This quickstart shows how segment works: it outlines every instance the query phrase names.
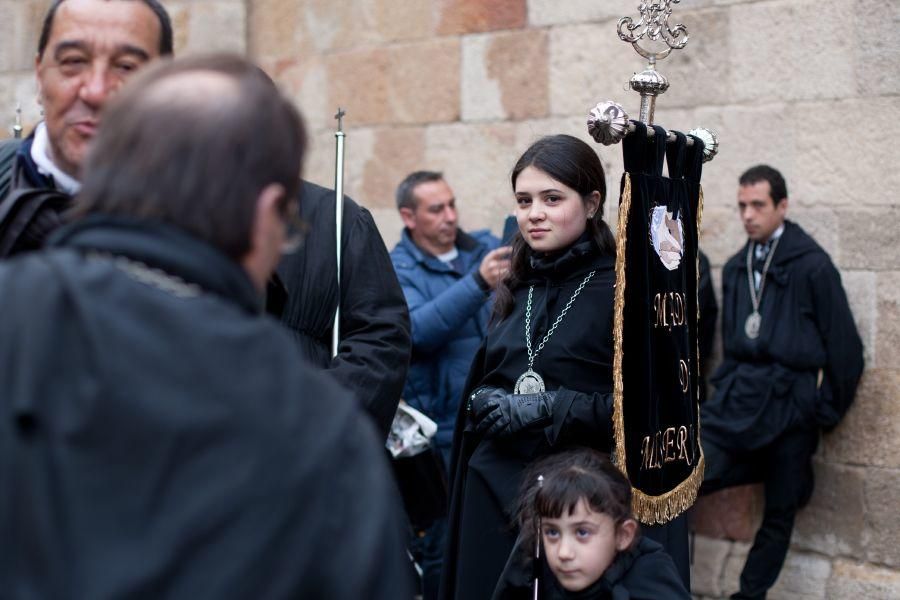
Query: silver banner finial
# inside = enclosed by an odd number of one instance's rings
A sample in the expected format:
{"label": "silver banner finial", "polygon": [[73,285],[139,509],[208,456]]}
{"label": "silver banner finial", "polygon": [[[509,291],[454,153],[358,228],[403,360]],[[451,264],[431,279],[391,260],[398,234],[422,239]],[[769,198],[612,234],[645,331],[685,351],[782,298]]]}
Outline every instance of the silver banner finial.
{"label": "silver banner finial", "polygon": [[[624,17],[619,20],[617,30],[620,39],[631,44],[635,51],[650,62],[644,71],[634,75],[630,81],[631,88],[641,94],[641,106],[639,120],[651,126],[653,122],[656,97],[664,93],[669,87],[668,79],[655,70],[656,62],[665,58],[675,49],[684,49],[689,37],[686,27],[681,23],[671,27],[668,22],[672,12],[671,4],[678,4],[681,0],[666,0],[654,2],[640,2],[638,9],[641,15],[637,23],[630,17]],[[644,39],[666,45],[665,49],[659,52],[653,52],[640,46],[639,42]]]}
{"label": "silver banner finial", "polygon": [[[638,9],[641,14],[640,20],[635,24],[631,17],[624,17],[618,21],[618,34],[621,40],[631,43],[635,50],[653,63],[667,57],[673,49],[681,49],[685,47],[689,37],[686,27],[682,24],[676,24],[673,29],[668,22],[672,12],[671,4],[678,4],[681,0],[665,0],[661,2],[641,2]],[[645,37],[655,42],[664,42],[668,48],[660,52],[653,53],[641,47],[638,42]]]}
{"label": "silver banner finial", "polygon": [[[636,23],[632,17],[622,17],[617,24],[618,38],[630,44],[638,54],[649,61],[645,70],[634,74],[630,81],[631,88],[639,93],[641,98],[639,121],[649,126],[653,124],[656,98],[667,91],[669,84],[668,79],[655,69],[657,61],[667,58],[672,51],[685,48],[689,38],[687,28],[682,24],[670,25],[669,20],[672,14],[672,5],[679,4],[681,0],[659,0],[654,2],[643,1],[637,6],[641,16]],[[616,144],[636,129],[622,105],[608,100],[599,103],[589,112],[587,123],[589,132],[596,142],[606,145]],[[704,142],[704,162],[711,160],[717,153],[719,144],[717,136],[707,129],[699,128],[689,132]],[[639,45],[642,40],[648,40],[663,48],[656,53]],[[677,138],[670,130],[666,135],[670,142]],[[655,131],[648,127],[647,136],[655,136]],[[687,145],[693,145],[693,139],[688,137]]]}

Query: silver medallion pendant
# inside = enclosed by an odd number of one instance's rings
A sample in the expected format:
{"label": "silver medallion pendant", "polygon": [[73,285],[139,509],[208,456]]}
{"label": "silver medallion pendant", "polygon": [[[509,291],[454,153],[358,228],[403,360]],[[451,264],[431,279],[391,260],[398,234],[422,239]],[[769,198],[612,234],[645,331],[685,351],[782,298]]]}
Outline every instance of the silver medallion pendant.
{"label": "silver medallion pendant", "polygon": [[761,316],[759,312],[755,311],[748,316],[745,322],[745,333],[749,339],[756,339],[759,335],[761,323]]}
{"label": "silver medallion pendant", "polygon": [[545,392],[545,387],[544,382],[540,375],[531,369],[530,368],[517,379],[514,389],[514,394],[528,394],[541,393]]}

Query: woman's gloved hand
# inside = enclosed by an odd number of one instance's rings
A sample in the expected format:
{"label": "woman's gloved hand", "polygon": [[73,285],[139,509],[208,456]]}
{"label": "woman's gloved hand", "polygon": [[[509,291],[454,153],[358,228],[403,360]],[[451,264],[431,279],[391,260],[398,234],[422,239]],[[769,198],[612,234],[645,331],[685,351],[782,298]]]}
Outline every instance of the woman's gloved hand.
{"label": "woman's gloved hand", "polygon": [[510,394],[500,388],[480,387],[470,395],[469,408],[474,424],[475,431],[489,438],[507,436],[527,428],[542,427],[551,423],[552,408],[556,397],[556,392],[547,392],[531,394]]}

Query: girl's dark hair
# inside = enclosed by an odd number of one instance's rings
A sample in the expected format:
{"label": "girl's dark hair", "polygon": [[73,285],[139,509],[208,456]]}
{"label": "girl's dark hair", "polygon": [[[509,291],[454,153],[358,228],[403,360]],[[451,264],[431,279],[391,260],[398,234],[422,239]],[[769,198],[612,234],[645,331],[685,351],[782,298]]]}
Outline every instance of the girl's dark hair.
{"label": "girl's dark hair", "polygon": [[[558,518],[564,514],[571,514],[580,500],[584,499],[590,510],[610,516],[617,525],[633,517],[631,505],[632,497],[631,485],[627,479],[610,461],[606,455],[589,448],[579,448],[550,455],[534,463],[527,471],[519,498],[517,519],[520,530],[529,546],[533,545],[537,518]],[[539,487],[537,481],[539,476],[543,476],[543,484]]]}
{"label": "girl's dark hair", "polygon": [[[595,190],[601,194],[600,204],[592,219],[588,220],[588,230],[602,253],[612,255],[615,251],[615,240],[609,227],[603,220],[603,211],[606,198],[606,188],[605,173],[599,157],[587,143],[570,135],[560,134],[541,138],[530,146],[518,160],[511,174],[511,184],[514,192],[517,180],[522,171],[532,166],[579,193],[585,201]],[[523,279],[528,267],[528,258],[531,252],[519,231],[512,238],[511,268],[509,276],[496,286],[493,320],[502,320],[512,311],[514,300],[512,292]]]}

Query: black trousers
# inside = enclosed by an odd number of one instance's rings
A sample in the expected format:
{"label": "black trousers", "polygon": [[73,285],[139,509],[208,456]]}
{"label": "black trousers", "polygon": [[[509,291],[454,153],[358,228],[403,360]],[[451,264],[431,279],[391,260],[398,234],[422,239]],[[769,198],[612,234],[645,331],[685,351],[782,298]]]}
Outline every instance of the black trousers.
{"label": "black trousers", "polygon": [[706,494],[728,487],[750,483],[763,483],[765,503],[762,523],[757,533],[740,577],[740,591],[731,598],[743,600],[764,600],[768,590],[775,582],[782,568],[788,550],[796,513],[809,501],[814,485],[811,459],[818,444],[819,428],[804,428],[786,431],[766,446],[752,451],[740,451],[722,448],[704,440],[703,445],[706,462],[705,480],[699,493]]}

